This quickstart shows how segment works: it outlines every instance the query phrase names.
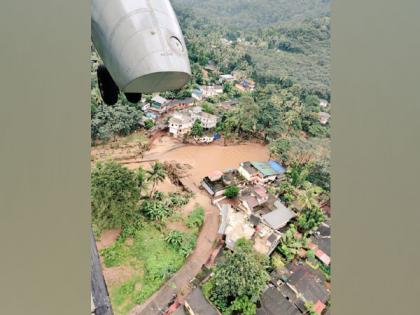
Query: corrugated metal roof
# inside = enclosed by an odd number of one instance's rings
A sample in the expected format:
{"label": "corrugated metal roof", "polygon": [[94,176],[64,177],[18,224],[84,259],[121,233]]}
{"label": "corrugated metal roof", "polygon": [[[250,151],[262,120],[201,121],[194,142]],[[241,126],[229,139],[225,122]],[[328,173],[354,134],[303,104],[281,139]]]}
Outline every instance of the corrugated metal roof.
{"label": "corrugated metal roof", "polygon": [[278,175],[282,174],[281,170],[278,166],[282,167],[280,165],[276,166],[275,165],[276,169],[271,166],[270,162],[251,162],[251,165],[254,167],[261,173],[265,176],[269,176]]}
{"label": "corrugated metal roof", "polygon": [[276,204],[276,210],[264,215],[263,216],[264,221],[272,228],[276,230],[280,229],[281,228],[287,224],[292,218],[296,216],[296,214],[285,206],[279,201],[276,201],[275,206]]}

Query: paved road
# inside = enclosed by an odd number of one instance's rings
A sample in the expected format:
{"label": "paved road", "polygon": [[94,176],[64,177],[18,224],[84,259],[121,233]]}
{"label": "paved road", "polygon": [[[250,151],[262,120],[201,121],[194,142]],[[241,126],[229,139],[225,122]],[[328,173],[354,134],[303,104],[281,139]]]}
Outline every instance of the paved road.
{"label": "paved road", "polygon": [[210,199],[207,194],[199,190],[196,185],[194,190],[195,196],[195,201],[205,207],[205,220],[200,234],[198,238],[195,251],[191,254],[186,263],[164,286],[144,303],[135,307],[128,315],[153,315],[160,314],[160,310],[165,310],[175,294],[182,300],[187,296],[190,290],[190,281],[200,272],[203,265],[207,263],[212,254],[218,234],[219,218],[219,209],[211,204]]}

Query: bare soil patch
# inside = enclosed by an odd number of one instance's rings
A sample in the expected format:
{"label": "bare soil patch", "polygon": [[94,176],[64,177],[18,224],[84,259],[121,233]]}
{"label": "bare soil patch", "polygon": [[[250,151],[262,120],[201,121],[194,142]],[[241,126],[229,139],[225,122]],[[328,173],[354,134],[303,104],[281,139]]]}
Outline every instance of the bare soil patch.
{"label": "bare soil patch", "polygon": [[121,230],[119,229],[111,229],[113,230],[108,230],[103,232],[100,237],[96,244],[97,244],[98,251],[99,251],[112,245],[118,238],[121,232]]}

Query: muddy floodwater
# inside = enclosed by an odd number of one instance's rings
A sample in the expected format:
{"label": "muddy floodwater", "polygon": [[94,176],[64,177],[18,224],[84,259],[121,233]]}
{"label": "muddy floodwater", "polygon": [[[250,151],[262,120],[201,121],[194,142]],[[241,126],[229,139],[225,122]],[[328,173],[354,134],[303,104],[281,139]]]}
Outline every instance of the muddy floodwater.
{"label": "muddy floodwater", "polygon": [[215,143],[208,145],[182,145],[175,140],[168,137],[162,137],[155,142],[150,150],[144,157],[145,160],[150,159],[156,159],[162,161],[175,161],[192,165],[190,172],[193,179],[196,183],[213,171],[218,170],[223,170],[231,168],[237,168],[242,161],[265,161],[269,159],[269,154],[267,148],[263,145],[255,143],[251,143],[238,145],[226,146],[222,144]]}

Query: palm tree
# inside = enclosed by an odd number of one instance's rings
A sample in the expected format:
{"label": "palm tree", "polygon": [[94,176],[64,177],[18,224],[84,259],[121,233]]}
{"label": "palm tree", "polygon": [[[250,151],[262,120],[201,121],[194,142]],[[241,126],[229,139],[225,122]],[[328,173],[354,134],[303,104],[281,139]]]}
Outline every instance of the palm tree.
{"label": "palm tree", "polygon": [[147,181],[152,183],[152,188],[150,193],[150,197],[151,199],[154,194],[156,189],[156,185],[160,182],[164,181],[166,177],[166,172],[165,168],[163,164],[159,162],[155,162],[150,170],[147,171],[148,177]]}
{"label": "palm tree", "polygon": [[319,208],[320,206],[318,200],[319,195],[322,193],[322,189],[320,187],[313,185],[309,182],[305,182],[304,185],[304,190],[299,193],[297,202],[300,210],[305,209],[312,209],[316,207]]}
{"label": "palm tree", "polygon": [[140,189],[140,195],[142,191],[146,191],[148,186],[147,175],[147,174],[146,170],[141,167],[139,167],[136,173],[137,180],[139,191]]}

